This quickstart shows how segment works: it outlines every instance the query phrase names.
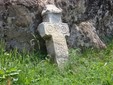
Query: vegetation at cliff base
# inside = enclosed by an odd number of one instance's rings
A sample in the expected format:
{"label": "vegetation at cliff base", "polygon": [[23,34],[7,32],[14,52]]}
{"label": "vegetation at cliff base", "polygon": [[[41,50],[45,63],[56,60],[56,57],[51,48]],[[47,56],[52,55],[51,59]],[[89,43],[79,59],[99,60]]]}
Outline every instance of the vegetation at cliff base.
{"label": "vegetation at cliff base", "polygon": [[0,45],[0,85],[113,85],[113,45],[111,44],[109,44],[107,49],[100,50],[96,50],[88,49],[83,53],[81,54],[78,49],[70,49],[70,57],[69,61],[64,69],[65,70],[59,70],[56,65],[50,63],[50,61],[48,58],[42,59],[43,57],[44,56],[39,53],[31,53],[33,54],[25,53],[18,53],[17,50],[16,50],[9,52],[10,53],[4,51],[4,48],[2,42]]}

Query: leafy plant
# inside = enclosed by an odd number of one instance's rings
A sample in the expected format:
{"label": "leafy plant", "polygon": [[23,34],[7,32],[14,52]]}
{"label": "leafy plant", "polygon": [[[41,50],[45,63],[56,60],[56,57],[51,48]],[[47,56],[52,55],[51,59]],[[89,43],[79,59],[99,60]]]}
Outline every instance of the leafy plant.
{"label": "leafy plant", "polygon": [[34,54],[24,53],[24,52],[21,54],[16,50],[13,51],[8,53],[4,51],[1,44],[0,46],[0,85],[113,85],[113,43],[112,43],[107,46],[107,49],[101,50],[87,49],[82,53],[81,54],[79,49],[70,49],[69,52],[69,61],[64,69],[65,70],[59,70],[56,65],[50,63],[50,60],[47,58],[42,58],[43,56],[42,54],[36,53],[37,54],[33,53]]}
{"label": "leafy plant", "polygon": [[4,68],[0,70],[0,80],[1,82],[6,80],[7,81],[7,85],[11,85],[11,82],[15,82],[18,81],[18,78],[15,76],[19,75],[19,74],[21,70],[17,70],[16,68],[12,68],[8,69]]}

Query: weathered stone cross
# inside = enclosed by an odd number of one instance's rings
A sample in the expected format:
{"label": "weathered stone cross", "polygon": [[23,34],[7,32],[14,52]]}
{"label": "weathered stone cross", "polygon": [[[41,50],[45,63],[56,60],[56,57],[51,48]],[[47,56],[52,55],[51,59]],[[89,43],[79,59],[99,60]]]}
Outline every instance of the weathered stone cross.
{"label": "weathered stone cross", "polygon": [[68,49],[65,37],[66,35],[69,36],[69,29],[67,24],[66,23],[62,23],[61,16],[62,10],[57,8],[55,5],[46,5],[46,6],[42,13],[43,18],[43,22],[38,26],[38,30],[41,36],[42,37],[43,37],[46,43],[46,45],[48,53],[51,57],[51,58],[54,62],[58,64],[58,67],[62,67],[64,64],[68,59]]}

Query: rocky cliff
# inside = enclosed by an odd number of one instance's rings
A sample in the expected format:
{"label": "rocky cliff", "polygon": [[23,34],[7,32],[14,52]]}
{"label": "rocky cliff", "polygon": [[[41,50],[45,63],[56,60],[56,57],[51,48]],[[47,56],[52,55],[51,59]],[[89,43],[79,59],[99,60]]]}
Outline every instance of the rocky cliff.
{"label": "rocky cliff", "polygon": [[34,49],[35,48],[37,50],[45,50],[46,52],[44,40],[41,38],[37,30],[38,25],[42,22],[41,11],[42,13],[43,7],[47,4],[54,4],[58,7],[62,9],[63,9],[62,18],[63,22],[68,23],[68,24],[70,28],[70,36],[65,38],[67,38],[68,47],[69,46],[70,47],[77,48],[75,47],[84,48],[90,47],[97,48],[106,48],[105,42],[106,43],[113,38],[113,1],[111,0],[0,0],[0,38],[5,41],[7,50],[17,48],[20,50],[25,49],[29,50],[29,51]]}

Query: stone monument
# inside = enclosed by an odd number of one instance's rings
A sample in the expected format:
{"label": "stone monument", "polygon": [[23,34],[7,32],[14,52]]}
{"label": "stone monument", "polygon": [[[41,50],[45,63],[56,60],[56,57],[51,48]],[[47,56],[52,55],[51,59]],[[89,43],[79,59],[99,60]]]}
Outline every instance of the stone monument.
{"label": "stone monument", "polygon": [[38,30],[42,38],[45,40],[48,54],[50,55],[51,60],[55,62],[56,64],[57,62],[58,67],[62,67],[64,64],[68,59],[68,49],[66,41],[65,36],[69,36],[69,28],[67,24],[66,23],[62,23],[61,14],[62,16],[62,10],[58,8],[54,5],[46,5],[43,11],[42,12],[43,22],[38,26]]}

